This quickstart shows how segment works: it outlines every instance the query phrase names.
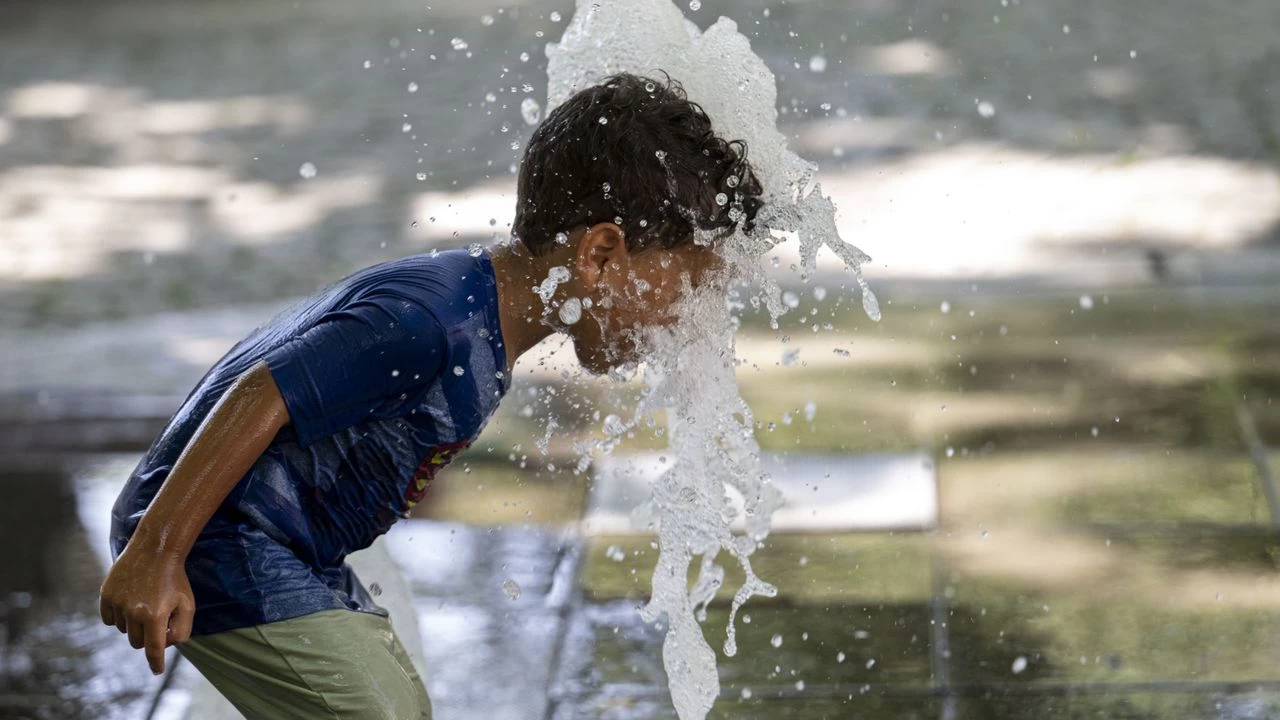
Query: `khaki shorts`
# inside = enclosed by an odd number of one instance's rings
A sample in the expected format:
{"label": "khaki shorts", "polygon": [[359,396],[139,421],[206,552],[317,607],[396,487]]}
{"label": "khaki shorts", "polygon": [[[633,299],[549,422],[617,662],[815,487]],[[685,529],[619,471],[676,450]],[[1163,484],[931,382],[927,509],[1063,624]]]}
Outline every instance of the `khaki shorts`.
{"label": "khaki shorts", "polygon": [[430,702],[423,683],[386,617],[340,609],[324,611],[288,620],[194,637],[178,649],[248,720],[431,720]]}

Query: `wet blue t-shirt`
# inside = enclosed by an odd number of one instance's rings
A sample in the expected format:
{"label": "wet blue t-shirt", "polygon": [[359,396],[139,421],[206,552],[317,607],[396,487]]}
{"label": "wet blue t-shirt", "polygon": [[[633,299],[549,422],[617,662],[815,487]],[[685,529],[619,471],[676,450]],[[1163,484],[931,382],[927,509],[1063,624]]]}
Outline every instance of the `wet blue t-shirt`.
{"label": "wet blue t-shirt", "polygon": [[131,476],[113,508],[111,539],[113,557],[119,555],[166,477],[203,420],[232,383],[260,360],[267,362],[292,419],[226,498],[199,536],[185,564],[196,602],[193,634],[206,634],[340,608],[383,614],[344,561],[347,554],[366,547],[420,500],[434,474],[478,436],[510,382],[498,320],[496,280],[488,257],[460,250],[410,257],[365,269],[288,309],[233,348],[203,378]]}

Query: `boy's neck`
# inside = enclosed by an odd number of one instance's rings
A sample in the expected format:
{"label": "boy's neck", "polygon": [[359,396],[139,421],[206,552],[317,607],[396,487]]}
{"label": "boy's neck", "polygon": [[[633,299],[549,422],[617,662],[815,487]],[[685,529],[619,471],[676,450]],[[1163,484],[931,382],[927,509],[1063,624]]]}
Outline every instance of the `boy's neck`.
{"label": "boy's neck", "polygon": [[512,371],[519,357],[555,330],[542,321],[542,301],[533,290],[538,283],[534,278],[545,275],[541,261],[527,250],[521,242],[514,240],[489,251],[497,282],[500,326],[505,348],[508,370]]}

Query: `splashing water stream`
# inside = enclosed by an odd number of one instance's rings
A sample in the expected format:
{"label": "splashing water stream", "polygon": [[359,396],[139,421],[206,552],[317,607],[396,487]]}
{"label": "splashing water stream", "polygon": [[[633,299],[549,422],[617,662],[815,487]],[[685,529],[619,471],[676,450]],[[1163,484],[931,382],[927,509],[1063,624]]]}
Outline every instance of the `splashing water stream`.
{"label": "splashing water stream", "polygon": [[[800,280],[806,283],[816,269],[817,254],[825,245],[848,266],[861,290],[864,310],[877,321],[881,310],[860,269],[869,257],[837,237],[833,204],[814,181],[816,167],[789,150],[777,126],[775,78],[731,19],[722,17],[703,33],[671,0],[580,0],[560,42],[548,44],[548,113],[576,92],[620,71],[656,77],[664,71],[682,84],[691,100],[703,106],[720,137],[746,141],[750,161],[762,185],[765,205],[757,216],[757,231],[718,242],[727,269],[719,278],[686,290],[677,310],[680,322],[647,337],[646,391],[630,422],[615,418],[603,448],[612,449],[618,437],[655,411],[666,409],[672,464],[654,484],[652,500],[634,513],[637,524],[658,529],[660,553],[653,579],[652,599],[640,612],[649,623],[668,617],[663,656],[673,702],[681,720],[704,719],[720,692],[715,655],[698,626],[726,575],[715,559],[724,550],[742,566],[746,579],[734,594],[724,651],[729,657],[736,653],[734,620],[739,609],[752,595],[774,596],[777,589],[753,574],[750,557],[768,533],[773,513],[782,497],[761,468],[753,414],[739,393],[735,375],[735,310],[744,306],[733,295],[738,284],[761,288],[751,305],[764,304],[774,323],[789,310],[775,281],[764,273],[758,258],[783,238],[796,238],[800,251]],[[731,531],[735,511],[725,495],[731,486],[745,498],[745,535]],[[691,590],[687,584],[688,567],[697,557],[700,571]]]}

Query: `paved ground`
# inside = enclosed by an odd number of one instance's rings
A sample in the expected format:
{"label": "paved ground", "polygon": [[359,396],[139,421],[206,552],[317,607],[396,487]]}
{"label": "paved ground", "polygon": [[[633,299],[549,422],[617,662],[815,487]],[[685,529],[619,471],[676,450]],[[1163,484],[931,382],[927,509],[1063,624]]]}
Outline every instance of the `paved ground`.
{"label": "paved ground", "polygon": [[[834,485],[842,485],[842,456],[915,449],[936,466],[941,526],[929,533],[821,532],[777,535],[760,552],[756,569],[783,590],[776,601],[753,600],[740,626],[742,654],[720,662],[725,691],[716,717],[879,718],[1268,718],[1280,711],[1279,544],[1266,472],[1278,466],[1263,448],[1280,446],[1280,415],[1275,406],[1279,299],[1274,288],[1144,290],[1082,297],[1037,291],[928,294],[930,287],[884,287],[886,321],[871,328],[853,312],[837,313],[842,331],[793,341],[802,362],[784,366],[765,349],[775,347],[748,322],[743,351],[764,369],[742,371],[743,391],[773,430],[759,433],[766,450],[828,455]],[[420,517],[397,528],[390,543],[414,590],[432,687],[441,718],[670,718],[659,657],[660,633],[640,623],[633,610],[645,593],[655,553],[646,537],[580,536],[571,530],[587,506],[583,481],[562,471],[573,433],[557,434],[544,458],[530,442],[542,434],[538,418],[521,418],[521,403],[559,396],[609,398],[601,389],[545,372],[517,375],[519,383],[492,433],[441,482]],[[154,696],[138,658],[85,615],[102,572],[91,510],[129,468],[129,456],[106,465],[77,459],[69,470],[10,447],[7,485],[22,493],[1,523],[24,548],[5,573],[6,683],[0,714],[23,718],[58,689],[59,717],[126,717]],[[135,403],[139,438],[153,431],[173,393],[128,376],[128,355],[116,368],[119,388],[142,383],[154,399]],[[196,316],[164,321],[187,329],[173,344],[212,345],[234,326],[211,323],[202,336]],[[70,440],[92,444],[99,423],[86,413]],[[42,407],[67,425],[69,403],[54,391]],[[724,600],[704,625],[714,646],[724,629]],[[522,588],[515,602],[502,591],[507,578]],[[118,338],[118,332],[89,328],[86,337]],[[815,401],[814,422],[802,420],[807,401]],[[570,427],[574,413],[568,404],[557,415]],[[5,431],[33,427],[30,416]]]}

